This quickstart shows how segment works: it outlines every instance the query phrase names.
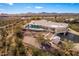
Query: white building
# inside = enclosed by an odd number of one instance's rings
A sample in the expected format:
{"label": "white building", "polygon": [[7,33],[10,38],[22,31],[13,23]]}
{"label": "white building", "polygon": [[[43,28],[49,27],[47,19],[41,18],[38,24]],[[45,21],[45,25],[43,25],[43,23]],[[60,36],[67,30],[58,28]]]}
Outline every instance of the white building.
{"label": "white building", "polygon": [[68,31],[68,24],[66,23],[58,23],[45,20],[36,20],[38,21],[34,20],[36,21],[32,21],[23,27],[26,29],[38,31],[50,31],[50,30],[55,32],[56,33],[64,33]]}
{"label": "white building", "polygon": [[58,44],[61,40],[59,39],[62,39],[58,36],[56,36],[52,38],[52,42],[55,44]]}

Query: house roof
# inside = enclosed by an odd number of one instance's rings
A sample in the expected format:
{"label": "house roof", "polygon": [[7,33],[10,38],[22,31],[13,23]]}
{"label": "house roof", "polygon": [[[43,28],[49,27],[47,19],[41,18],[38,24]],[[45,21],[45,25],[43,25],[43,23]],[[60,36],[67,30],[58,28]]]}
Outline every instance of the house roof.
{"label": "house roof", "polygon": [[56,28],[60,28],[58,27],[63,28],[69,27],[68,26],[68,24],[66,23],[61,23],[53,22],[45,20],[38,20],[36,21],[32,21],[28,24],[32,24],[39,25],[49,27]]}

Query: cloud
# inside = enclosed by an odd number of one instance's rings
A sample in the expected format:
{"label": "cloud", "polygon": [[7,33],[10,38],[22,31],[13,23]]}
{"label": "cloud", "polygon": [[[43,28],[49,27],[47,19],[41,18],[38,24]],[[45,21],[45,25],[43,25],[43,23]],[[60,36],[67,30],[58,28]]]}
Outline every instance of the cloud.
{"label": "cloud", "polygon": [[36,9],[42,9],[44,7],[39,6],[35,6]]}
{"label": "cloud", "polygon": [[11,6],[14,4],[12,3],[7,3]]}

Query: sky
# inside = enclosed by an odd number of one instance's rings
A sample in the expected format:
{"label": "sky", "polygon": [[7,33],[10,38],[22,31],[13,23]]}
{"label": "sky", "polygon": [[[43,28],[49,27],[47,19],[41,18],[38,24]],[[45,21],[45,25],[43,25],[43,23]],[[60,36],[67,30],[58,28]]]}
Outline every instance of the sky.
{"label": "sky", "polygon": [[38,13],[44,12],[51,13],[79,13],[79,3],[0,3],[0,13],[6,13],[10,14],[23,13],[29,13],[27,12]]}

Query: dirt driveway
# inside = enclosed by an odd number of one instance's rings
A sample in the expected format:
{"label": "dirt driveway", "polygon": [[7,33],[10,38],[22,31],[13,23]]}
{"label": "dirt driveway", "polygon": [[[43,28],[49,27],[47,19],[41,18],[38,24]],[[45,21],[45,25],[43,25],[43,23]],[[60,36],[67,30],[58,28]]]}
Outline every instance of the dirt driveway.
{"label": "dirt driveway", "polygon": [[29,32],[27,31],[24,36],[23,42],[27,44],[31,45],[37,48],[40,48],[40,44],[38,42],[36,38],[34,38],[32,32]]}

